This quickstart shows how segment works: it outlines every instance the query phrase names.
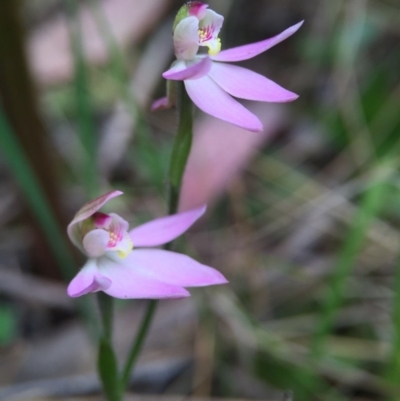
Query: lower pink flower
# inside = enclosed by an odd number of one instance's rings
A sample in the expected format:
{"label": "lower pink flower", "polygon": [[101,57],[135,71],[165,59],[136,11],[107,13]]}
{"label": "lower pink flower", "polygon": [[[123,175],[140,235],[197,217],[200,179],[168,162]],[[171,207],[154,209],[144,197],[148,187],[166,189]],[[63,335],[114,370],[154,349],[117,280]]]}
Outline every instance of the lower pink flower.
{"label": "lower pink flower", "polygon": [[193,287],[228,283],[225,277],[215,269],[204,265],[185,255],[160,249],[145,249],[168,243],[186,231],[206,211],[204,207],[154,220],[128,231],[128,223],[116,214],[104,214],[97,211],[111,199],[123,193],[119,191],[112,191],[93,200],[82,207],[68,226],[68,234],[72,242],[88,256],[88,260],[69,285],[67,291],[69,296],[78,297],[92,292],[103,291],[111,296],[118,298],[148,298],[152,299],[179,298],[191,296],[185,287]]}

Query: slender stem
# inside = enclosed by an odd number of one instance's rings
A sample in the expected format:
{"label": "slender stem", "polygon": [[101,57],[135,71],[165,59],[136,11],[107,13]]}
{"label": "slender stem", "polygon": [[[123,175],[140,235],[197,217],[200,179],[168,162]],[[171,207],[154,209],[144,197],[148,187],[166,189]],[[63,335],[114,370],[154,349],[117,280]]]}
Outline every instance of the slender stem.
{"label": "slender stem", "polygon": [[182,180],[187,161],[190,153],[192,142],[193,118],[193,105],[184,87],[183,82],[176,82],[179,117],[179,122],[177,134],[175,138],[170,162],[169,177],[169,214],[173,214],[177,211]]}
{"label": "slender stem", "polygon": [[103,328],[103,332],[104,336],[107,340],[111,342],[112,337],[113,315],[113,305],[114,307],[113,299],[102,291],[97,293],[98,302]]}
{"label": "slender stem", "polygon": [[98,357],[98,372],[101,380],[104,393],[108,401],[120,401],[122,398],[122,393],[119,379],[118,364],[112,344],[113,309],[114,303],[112,298],[103,292],[99,292],[97,296],[103,328],[103,332],[99,340]]}
{"label": "slender stem", "polygon": [[[179,120],[177,133],[174,143],[171,157],[169,173],[169,214],[176,213],[178,206],[182,180],[183,175],[190,152],[192,141],[193,111],[193,106],[191,101],[187,94],[182,82],[177,82]],[[155,300],[150,300],[135,339],[132,344],[121,378],[121,389],[124,390],[127,386],[138,357],[148,333],[158,302]],[[171,243],[164,245],[164,249],[170,249]]]}
{"label": "slender stem", "polygon": [[132,370],[136,362],[149,329],[158,303],[158,301],[154,300],[150,300],[147,307],[145,314],[143,318],[138,332],[129,354],[122,374],[121,381],[121,386],[123,390],[128,386],[131,375]]}

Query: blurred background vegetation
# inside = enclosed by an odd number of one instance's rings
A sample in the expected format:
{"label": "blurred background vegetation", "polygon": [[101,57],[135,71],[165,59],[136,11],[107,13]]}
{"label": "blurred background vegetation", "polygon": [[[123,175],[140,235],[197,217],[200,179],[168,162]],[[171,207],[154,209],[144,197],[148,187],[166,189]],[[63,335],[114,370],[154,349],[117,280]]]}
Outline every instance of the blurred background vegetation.
{"label": "blurred background vegetation", "polygon": [[[398,264],[400,213],[400,4],[398,0],[257,0],[212,0],[209,6],[226,17],[221,37],[223,49],[271,37],[303,19],[305,24],[294,36],[254,59],[241,63],[301,95],[296,102],[283,105],[248,104],[265,124],[265,132],[255,135],[198,113],[193,150],[180,206],[186,209],[208,200],[208,215],[178,244],[179,249],[222,271],[231,283],[227,286],[193,290],[191,300],[162,302],[132,384],[132,391],[155,394],[281,400],[285,391],[293,391],[294,400],[400,400],[400,272]],[[3,0],[0,4],[0,399],[39,399],[93,395],[100,390],[94,375],[95,341],[84,323],[92,296],[79,306],[65,295],[66,281],[76,272],[83,260],[70,246],[64,229],[77,209],[87,200],[111,189],[122,189],[126,194],[111,205],[134,225],[166,213],[166,173],[176,121],[174,111],[149,112],[151,101],[165,93],[165,83],[160,76],[173,60],[171,33],[172,19],[182,2],[171,0],[31,0],[27,1]],[[119,354],[123,356],[142,314],[145,301],[120,302],[115,340]]]}

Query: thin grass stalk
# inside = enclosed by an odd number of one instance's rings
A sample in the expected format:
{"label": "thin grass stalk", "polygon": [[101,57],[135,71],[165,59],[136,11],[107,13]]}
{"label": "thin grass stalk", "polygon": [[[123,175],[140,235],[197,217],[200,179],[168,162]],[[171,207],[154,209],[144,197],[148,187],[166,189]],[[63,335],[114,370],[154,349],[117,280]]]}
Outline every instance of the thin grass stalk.
{"label": "thin grass stalk", "polygon": [[[99,31],[105,44],[110,62],[110,73],[116,83],[124,103],[131,115],[134,122],[136,119],[135,134],[135,148],[136,152],[140,153],[142,160],[147,155],[157,155],[157,146],[151,141],[147,122],[132,90],[125,57],[112,31],[110,24],[104,11],[103,5],[97,0],[87,0]],[[146,164],[153,164],[158,163],[157,159],[153,157],[146,157]]]}
{"label": "thin grass stalk", "polygon": [[395,269],[394,293],[392,318],[393,330],[390,349],[388,356],[388,361],[385,374],[387,382],[390,386],[393,393],[388,399],[390,401],[397,401],[400,396],[400,387],[399,383],[400,373],[400,255],[399,253],[397,264]]}
{"label": "thin grass stalk", "polygon": [[7,162],[24,195],[44,233],[65,279],[69,280],[73,277],[75,270],[75,262],[63,235],[53,214],[39,182],[33,171],[27,158],[17,138],[13,133],[6,119],[2,110],[0,108],[0,146],[3,156]]}
{"label": "thin grass stalk", "polygon": [[90,89],[88,73],[88,69],[85,62],[82,35],[82,29],[79,12],[78,0],[72,0],[67,2],[68,7],[70,38],[72,46],[74,61],[74,76],[75,96],[79,135],[85,154],[85,158],[83,168],[83,177],[84,185],[88,194],[91,198],[96,196],[98,186],[97,165],[96,151],[97,151],[96,131],[93,116],[92,99],[90,93]]}
{"label": "thin grass stalk", "polygon": [[111,29],[110,25],[104,12],[103,5],[97,0],[85,0],[89,5],[99,31],[106,46],[111,65],[111,72],[116,81],[124,92],[129,95],[129,77],[127,73],[127,69],[125,59],[123,53],[120,48]]}
{"label": "thin grass stalk", "polygon": [[358,254],[362,246],[368,229],[372,220],[378,216],[385,202],[388,188],[387,182],[391,171],[387,163],[383,163],[377,170],[371,180],[371,182],[364,195],[357,215],[340,252],[337,264],[329,281],[325,296],[323,300],[319,318],[311,346],[311,357],[316,361],[321,360],[326,352],[326,345],[328,337],[330,334],[344,297],[346,282],[355,263]]}
{"label": "thin grass stalk", "polygon": [[[2,110],[13,135],[17,140],[26,160],[34,174],[53,217],[59,226],[59,230],[67,224],[64,211],[59,198],[59,183],[56,176],[59,166],[59,162],[53,148],[40,111],[37,92],[31,70],[27,53],[27,38],[23,15],[23,5],[21,1],[5,0],[0,2],[0,57],[1,61],[0,76],[0,94]],[[34,234],[31,253],[34,271],[46,277],[60,279],[61,275],[55,268],[58,264],[53,256],[42,229],[41,225],[36,223],[36,219],[31,210],[26,216],[30,227],[34,229]]]}

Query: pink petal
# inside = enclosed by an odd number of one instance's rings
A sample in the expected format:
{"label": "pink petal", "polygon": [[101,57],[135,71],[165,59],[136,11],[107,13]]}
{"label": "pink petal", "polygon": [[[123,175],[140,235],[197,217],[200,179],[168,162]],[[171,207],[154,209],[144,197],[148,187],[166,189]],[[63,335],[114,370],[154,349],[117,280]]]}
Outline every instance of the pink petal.
{"label": "pink petal", "polygon": [[97,268],[96,261],[91,259],[86,264],[78,273],[70,283],[67,289],[67,292],[70,297],[78,297],[86,294],[91,292],[95,292],[100,290],[104,290],[110,287],[111,283],[109,279],[105,277],[100,274]]}
{"label": "pink petal", "polygon": [[212,67],[208,75],[224,90],[233,96],[244,99],[269,102],[285,102],[292,101],[298,98],[299,96],[283,88],[274,82],[259,74],[247,69],[233,65],[214,62]]}
{"label": "pink petal", "polygon": [[206,209],[206,205],[193,210],[157,219],[139,226],[130,231],[130,236],[134,247],[147,247],[158,246],[169,242],[181,235],[199,218],[203,215]]}
{"label": "pink petal", "polygon": [[95,229],[86,234],[83,240],[83,246],[86,254],[90,257],[99,257],[103,255],[107,250],[107,245],[110,238],[109,233],[102,229]]}
{"label": "pink petal", "polygon": [[287,29],[281,33],[274,37],[258,42],[229,49],[222,51],[218,54],[212,57],[213,60],[218,61],[232,62],[246,60],[254,57],[262,53],[284,40],[292,35],[300,28],[304,21],[301,22]]}
{"label": "pink petal", "polygon": [[230,96],[222,89],[208,76],[204,76],[203,78],[196,80],[188,80],[184,81],[187,92],[189,96],[192,100],[202,111],[222,120],[226,121],[248,130],[257,132],[262,130],[262,125],[258,118]]}
{"label": "pink petal", "polygon": [[210,267],[201,264],[188,256],[181,254],[164,250],[156,249],[149,250],[143,249],[139,249],[132,252],[128,257],[129,261],[135,269],[146,277],[153,278],[168,284],[185,287],[192,287],[214,285],[227,283],[227,281],[221,273]]}
{"label": "pink petal", "polygon": [[67,231],[70,239],[79,249],[83,251],[80,241],[81,241],[77,224],[78,223],[90,217],[112,198],[119,196],[124,193],[120,191],[112,191],[102,195],[87,203],[77,212],[74,218],[68,226]]}
{"label": "pink petal", "polygon": [[198,79],[206,75],[210,71],[212,64],[212,60],[208,57],[202,57],[199,62],[197,62],[189,66],[183,61],[179,61],[170,69],[162,74],[165,79],[172,80],[183,80],[192,79],[190,80]]}
{"label": "pink petal", "polygon": [[114,262],[110,259],[101,257],[98,261],[99,268],[102,274],[108,278],[112,283],[110,287],[104,290],[108,295],[121,299],[132,298],[161,299],[170,299],[181,298],[190,296],[190,293],[185,289],[181,287],[164,283],[152,278],[144,276],[134,266],[126,265],[129,260],[129,256],[123,264]]}

